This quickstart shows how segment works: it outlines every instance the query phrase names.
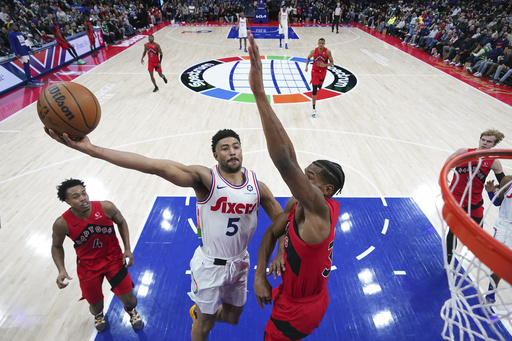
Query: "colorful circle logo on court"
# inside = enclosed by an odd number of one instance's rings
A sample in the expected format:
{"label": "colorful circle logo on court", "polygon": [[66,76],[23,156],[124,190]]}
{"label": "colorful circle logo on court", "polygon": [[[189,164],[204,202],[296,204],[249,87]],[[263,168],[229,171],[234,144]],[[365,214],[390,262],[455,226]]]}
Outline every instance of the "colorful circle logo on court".
{"label": "colorful circle logo on court", "polygon": [[[208,96],[230,101],[254,103],[255,101],[248,82],[248,75],[250,68],[249,56],[238,56],[207,61],[190,67],[181,74],[181,83],[192,91]],[[308,68],[308,72],[305,72],[307,58],[276,56],[262,56],[264,84],[267,95],[271,103],[293,103],[310,102],[312,97],[311,74],[311,64]],[[357,83],[357,79],[353,73],[338,65],[332,65],[328,70],[322,89],[317,95],[317,100],[327,99],[341,95],[353,89]]]}

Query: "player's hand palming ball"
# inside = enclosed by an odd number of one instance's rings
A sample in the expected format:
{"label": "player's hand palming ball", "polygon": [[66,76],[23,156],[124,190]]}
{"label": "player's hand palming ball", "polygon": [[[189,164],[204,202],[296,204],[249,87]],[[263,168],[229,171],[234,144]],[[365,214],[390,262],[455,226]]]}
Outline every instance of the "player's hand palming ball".
{"label": "player's hand palming ball", "polygon": [[85,87],[79,84],[72,82],[58,82],[48,85],[38,98],[37,109],[39,117],[46,127],[53,130],[60,136],[64,133],[68,134],[71,139],[80,139],[95,129],[99,122],[101,117],[101,110],[99,102],[93,93]]}

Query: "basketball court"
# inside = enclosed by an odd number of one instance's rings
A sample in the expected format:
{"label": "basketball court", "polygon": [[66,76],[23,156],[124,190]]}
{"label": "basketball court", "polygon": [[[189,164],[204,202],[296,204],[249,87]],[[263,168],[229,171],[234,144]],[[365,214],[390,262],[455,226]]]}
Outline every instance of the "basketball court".
{"label": "basketball court", "polygon": [[[491,89],[484,82],[373,32],[355,26],[340,28],[340,34],[331,33],[330,27],[292,27],[298,39],[289,40],[289,49],[280,49],[278,39],[257,40],[264,59],[267,94],[296,148],[299,163],[304,167],[315,159],[330,159],[343,165],[347,180],[342,194],[335,198],[341,202],[340,220],[336,230],[333,266],[329,281],[330,306],[319,328],[306,340],[440,340],[443,323],[439,311],[449,295],[440,236],[441,221],[436,208],[442,205],[438,183],[440,171],[447,157],[460,147],[477,147],[480,133],[494,126],[507,136],[498,148],[512,149],[510,87]],[[25,88],[2,98],[0,133],[2,166],[0,170],[0,243],[3,253],[0,270],[0,340],[189,340],[191,322],[188,311],[192,303],[186,293],[190,290],[189,261],[198,243],[195,231],[195,200],[192,190],[175,186],[160,178],[126,170],[89,157],[56,143],[45,134],[36,112],[36,91]],[[94,92],[102,107],[102,120],[89,138],[96,145],[187,163],[214,166],[210,147],[212,135],[219,129],[230,128],[240,133],[245,167],[254,170],[283,206],[291,194],[269,158],[258,114],[247,81],[247,54],[239,50],[238,40],[228,38],[231,26],[186,27],[161,25],[154,34],[164,53],[162,66],[168,85],[155,75],[160,90],[154,94],[146,66],[139,63],[147,36],[136,36],[123,46],[103,49],[99,58],[86,57],[85,66],[69,65],[43,81],[73,80]],[[111,200],[127,219],[136,264],[130,268],[145,328],[134,333],[118,299],[111,300],[108,284],[104,284],[109,330],[96,335],[86,301],[81,303],[72,241],[65,241],[66,268],[73,279],[64,291],[56,288],[57,271],[50,255],[52,224],[68,207],[57,199],[56,186],[69,177],[84,179],[91,200]],[[260,310],[254,299],[252,268],[248,288],[248,299],[238,327],[217,324],[209,340],[261,340],[271,307]],[[332,53],[335,65],[317,102],[317,118],[311,118],[309,72],[305,72],[305,59],[322,36]],[[261,210],[261,219],[249,248],[254,268],[258,246],[269,220]],[[490,233],[498,208],[492,208],[484,229]],[[511,173],[512,162],[503,161],[505,175]]]}

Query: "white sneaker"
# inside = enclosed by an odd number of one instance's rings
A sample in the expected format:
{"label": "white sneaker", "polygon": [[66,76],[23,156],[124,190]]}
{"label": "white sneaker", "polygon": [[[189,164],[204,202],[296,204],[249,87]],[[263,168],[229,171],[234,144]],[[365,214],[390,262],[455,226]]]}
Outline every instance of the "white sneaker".
{"label": "white sneaker", "polygon": [[476,77],[481,77],[482,75],[482,74],[478,72],[472,75]]}
{"label": "white sneaker", "polygon": [[460,63],[456,63],[455,66],[458,67],[462,66],[462,63],[458,62]]}
{"label": "white sneaker", "polygon": [[317,115],[315,108],[314,110],[313,108],[312,116],[314,119]]}
{"label": "white sneaker", "polygon": [[453,61],[448,64],[452,65],[455,65],[457,63]]}

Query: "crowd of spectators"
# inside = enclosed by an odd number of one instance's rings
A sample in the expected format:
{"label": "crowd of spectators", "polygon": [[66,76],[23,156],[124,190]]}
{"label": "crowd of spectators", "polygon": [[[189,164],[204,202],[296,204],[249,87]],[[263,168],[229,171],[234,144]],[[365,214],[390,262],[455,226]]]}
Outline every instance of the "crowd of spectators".
{"label": "crowd of spectators", "polygon": [[[357,22],[376,30],[403,39],[403,43],[421,49],[435,57],[440,58],[454,67],[465,67],[477,77],[494,76],[496,71],[509,75],[512,64],[511,40],[512,2],[500,0],[474,0],[467,2],[448,0],[422,0],[407,2],[400,0],[391,2],[341,1],[342,6],[341,23]],[[114,44],[162,21],[191,23],[218,22],[235,23],[239,12],[244,12],[250,18],[259,3],[255,0],[165,0],[162,6],[158,0],[67,0],[17,0],[13,2],[0,0],[0,55],[7,55],[11,53],[7,37],[10,25],[15,21],[32,47],[39,47],[53,40],[49,29],[53,18],[57,19],[63,33],[68,36],[85,30],[85,21],[90,20],[100,29],[107,44]],[[314,24],[329,24],[332,19],[332,14],[338,0],[286,0],[291,23]],[[266,0],[265,5],[270,20],[276,20],[283,0]],[[500,77],[499,82],[506,81]]]}
{"label": "crowd of spectators", "polygon": [[482,1],[478,0],[465,3],[444,1],[416,2],[404,4],[397,3],[374,6],[366,6],[358,15],[358,20],[365,26],[402,39],[402,44],[422,49],[436,58],[441,58],[449,65],[453,67],[463,67],[476,77],[486,78],[499,84],[503,83],[512,84],[511,70],[512,64],[512,29],[512,3],[504,1]]}

